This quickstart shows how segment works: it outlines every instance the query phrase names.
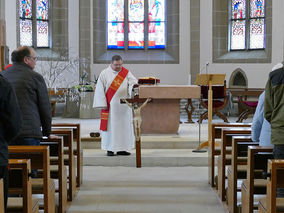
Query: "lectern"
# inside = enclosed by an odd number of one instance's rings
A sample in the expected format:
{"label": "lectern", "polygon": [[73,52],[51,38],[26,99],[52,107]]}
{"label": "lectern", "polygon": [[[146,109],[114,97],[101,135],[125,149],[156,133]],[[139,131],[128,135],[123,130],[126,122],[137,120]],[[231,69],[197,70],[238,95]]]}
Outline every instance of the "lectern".
{"label": "lectern", "polygon": [[195,84],[198,85],[209,85],[208,96],[208,141],[205,142],[201,144],[198,148],[199,149],[201,149],[206,146],[209,146],[209,150],[211,148],[212,144],[211,145],[212,137],[212,124],[213,106],[213,96],[212,85],[223,85],[226,75],[224,74],[201,74],[197,76]]}

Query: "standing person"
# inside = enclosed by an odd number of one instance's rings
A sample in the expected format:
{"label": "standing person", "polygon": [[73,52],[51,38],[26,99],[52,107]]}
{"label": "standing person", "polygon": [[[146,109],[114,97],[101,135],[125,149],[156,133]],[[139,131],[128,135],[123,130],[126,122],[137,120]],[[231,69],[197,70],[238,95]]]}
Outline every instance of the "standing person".
{"label": "standing person", "polygon": [[18,105],[16,96],[9,82],[0,74],[0,178],[3,178],[4,188],[4,200],[5,210],[7,205],[8,189],[8,144],[17,136],[20,131],[22,121],[21,117],[21,113]]}
{"label": "standing person", "polygon": [[[271,142],[274,146],[273,153],[275,159],[284,159],[284,73],[283,62],[273,67],[272,72],[270,72],[268,81],[266,85],[265,91],[264,114],[267,120],[271,125]],[[277,191],[277,196],[284,197],[284,188],[278,188]]]}
{"label": "standing person", "polygon": [[263,92],[259,97],[257,107],[253,117],[252,124],[251,129],[252,127],[252,131],[251,136],[252,134],[252,140],[255,142],[259,142],[259,145],[262,146],[272,146],[271,141],[271,129],[270,124],[264,117],[264,102],[265,92]]}
{"label": "standing person", "polygon": [[134,148],[134,136],[132,120],[132,112],[130,108],[125,104],[120,104],[120,99],[128,97],[131,95],[132,88],[134,84],[137,84],[137,79],[127,69],[122,66],[123,62],[121,56],[115,54],[112,58],[110,66],[101,72],[97,83],[94,98],[94,107],[102,108],[101,117],[101,123],[100,128],[102,131],[102,139],[101,148],[107,151],[107,156],[114,156],[115,152],[117,152],[117,155],[130,155],[130,150]]}
{"label": "standing person", "polygon": [[2,72],[2,75],[7,78],[12,85],[15,91],[18,101],[20,108],[23,121],[22,129],[19,135],[12,143],[14,145],[40,145],[40,139],[43,136],[49,136],[51,132],[51,123],[52,119],[51,110],[51,105],[49,99],[46,85],[42,75],[32,70],[35,68],[36,60],[35,51],[30,47],[23,46],[12,52],[12,61],[14,65]]}

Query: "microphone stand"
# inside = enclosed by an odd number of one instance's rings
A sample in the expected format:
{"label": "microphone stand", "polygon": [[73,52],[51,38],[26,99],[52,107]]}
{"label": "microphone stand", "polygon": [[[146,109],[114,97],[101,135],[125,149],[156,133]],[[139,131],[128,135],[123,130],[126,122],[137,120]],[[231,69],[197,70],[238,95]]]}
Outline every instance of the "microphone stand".
{"label": "microphone stand", "polygon": [[[198,148],[193,150],[192,152],[197,153],[203,153],[208,151],[204,149],[199,149],[201,142],[201,121],[200,123],[201,116],[200,109],[201,111],[200,106],[200,101],[198,104],[199,119],[198,123],[200,124],[198,125],[199,131],[199,139]],[[199,85],[201,85],[201,73],[202,69],[201,68],[199,75],[200,76],[199,81]],[[207,66],[208,68],[209,62],[207,62],[206,65],[205,70],[206,68],[206,74],[208,73]],[[200,98],[201,99],[203,98],[201,93]]]}

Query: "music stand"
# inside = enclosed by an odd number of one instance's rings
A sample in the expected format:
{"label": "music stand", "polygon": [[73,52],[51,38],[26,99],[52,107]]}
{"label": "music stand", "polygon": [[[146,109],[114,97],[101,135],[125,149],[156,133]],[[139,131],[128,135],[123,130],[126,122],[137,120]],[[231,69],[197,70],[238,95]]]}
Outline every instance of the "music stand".
{"label": "music stand", "polygon": [[209,146],[210,141],[212,141],[212,125],[213,105],[213,96],[212,85],[219,85],[224,84],[224,82],[226,75],[224,74],[198,74],[195,83],[197,85],[209,85],[208,96],[208,141],[204,142],[201,145],[200,143],[199,147],[195,150],[192,151],[199,152],[203,147],[208,146]]}

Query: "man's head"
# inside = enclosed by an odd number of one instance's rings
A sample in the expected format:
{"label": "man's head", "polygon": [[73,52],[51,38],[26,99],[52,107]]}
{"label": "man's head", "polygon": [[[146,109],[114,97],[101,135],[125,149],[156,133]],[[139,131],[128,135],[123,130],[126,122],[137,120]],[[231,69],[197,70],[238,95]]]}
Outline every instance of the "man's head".
{"label": "man's head", "polygon": [[35,52],[33,48],[25,46],[20,46],[22,47],[18,47],[16,51],[15,49],[12,53],[11,58],[13,63],[25,63],[31,67],[33,70],[35,67],[35,66],[37,58],[35,56]]}
{"label": "man's head", "polygon": [[119,55],[114,55],[112,58],[111,67],[113,70],[118,72],[121,71],[123,62],[121,56]]}

